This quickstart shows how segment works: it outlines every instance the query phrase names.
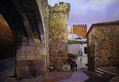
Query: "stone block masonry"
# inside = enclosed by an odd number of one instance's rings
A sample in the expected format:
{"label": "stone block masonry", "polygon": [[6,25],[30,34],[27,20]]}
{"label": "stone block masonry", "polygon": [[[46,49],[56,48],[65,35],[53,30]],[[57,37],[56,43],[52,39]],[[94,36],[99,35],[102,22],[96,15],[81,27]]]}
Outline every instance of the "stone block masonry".
{"label": "stone block masonry", "polygon": [[92,25],[90,30],[89,31],[87,35],[88,39],[88,58],[89,70],[94,70],[96,66],[97,67],[102,67],[117,66],[118,68],[119,62],[119,38],[118,34],[119,36],[119,22],[106,22],[108,23],[104,23],[94,24]]}
{"label": "stone block masonry", "polygon": [[50,38],[49,45],[49,50],[50,48],[49,52],[50,66],[54,67],[56,71],[62,71],[62,66],[65,62],[67,59],[67,36],[68,20],[70,9],[70,4],[66,3],[60,2],[58,6],[58,4],[54,4],[56,5],[52,7],[50,5],[49,8],[50,20],[49,35],[49,40]]}
{"label": "stone block masonry", "polygon": [[[47,71],[48,73],[49,61],[49,23],[49,16],[48,5],[48,1],[46,0],[4,0],[0,0],[0,11],[4,18],[8,24],[12,32],[13,36],[14,44],[15,48],[13,53],[15,54],[15,74],[16,78],[24,78],[35,77],[40,75],[44,75]],[[8,51],[7,49],[6,51]]]}
{"label": "stone block masonry", "polygon": [[46,65],[46,52],[44,48],[44,45],[40,44],[36,44],[32,43],[28,44],[24,43],[22,45],[17,52],[17,58],[16,56],[17,62],[17,67],[16,65],[17,71],[16,69],[17,75],[17,76],[22,77],[31,77],[31,75],[35,77],[35,76],[44,74],[47,70]]}

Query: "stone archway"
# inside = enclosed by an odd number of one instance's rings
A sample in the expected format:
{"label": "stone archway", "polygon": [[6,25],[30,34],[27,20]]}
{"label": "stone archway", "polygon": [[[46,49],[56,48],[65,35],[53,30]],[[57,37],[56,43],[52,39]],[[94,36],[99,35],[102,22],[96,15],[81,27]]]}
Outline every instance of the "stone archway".
{"label": "stone archway", "polygon": [[48,7],[47,0],[43,1],[35,0],[28,0],[30,1],[22,0],[5,0],[7,1],[1,0],[0,3],[0,8],[1,12],[5,19],[8,23],[13,33],[13,35],[16,47],[16,76],[19,78],[35,76],[39,75],[44,74],[47,72],[48,64],[48,27],[49,24],[48,19]]}
{"label": "stone archway", "polygon": [[1,13],[0,16],[0,75],[9,76],[14,76],[15,70],[15,48],[13,36],[12,32],[8,24],[2,15]]}

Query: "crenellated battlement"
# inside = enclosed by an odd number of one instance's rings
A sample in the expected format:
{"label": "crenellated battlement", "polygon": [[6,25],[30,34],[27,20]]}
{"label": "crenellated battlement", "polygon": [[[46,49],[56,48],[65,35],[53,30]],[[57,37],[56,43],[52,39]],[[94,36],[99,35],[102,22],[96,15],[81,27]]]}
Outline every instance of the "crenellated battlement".
{"label": "crenellated battlement", "polygon": [[55,4],[54,6],[49,6],[49,11],[58,11],[69,12],[70,10],[70,4],[69,3],[59,2],[59,4]]}
{"label": "crenellated battlement", "polygon": [[73,25],[74,28],[81,28],[87,30],[87,25],[85,24],[78,25],[80,24],[76,25]]}
{"label": "crenellated battlement", "polygon": [[87,32],[87,25],[85,24],[78,25],[80,24],[76,25],[73,25],[71,28],[71,32],[75,34],[80,35],[84,37],[85,37],[85,36]]}
{"label": "crenellated battlement", "polygon": [[76,27],[87,27],[87,25],[85,24],[79,24],[75,25],[72,26]]}

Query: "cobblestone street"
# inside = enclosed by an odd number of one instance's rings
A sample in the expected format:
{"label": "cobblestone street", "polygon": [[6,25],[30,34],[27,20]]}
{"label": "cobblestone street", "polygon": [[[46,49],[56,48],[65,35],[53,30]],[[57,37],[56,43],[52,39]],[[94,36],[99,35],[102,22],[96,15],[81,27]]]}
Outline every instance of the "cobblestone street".
{"label": "cobblestone street", "polygon": [[57,82],[83,82],[89,78],[87,75],[80,70],[73,72],[72,77],[68,79],[59,81]]}
{"label": "cobblestone street", "polygon": [[116,76],[116,77],[113,75],[105,73],[106,74],[102,74],[94,72],[87,71],[85,70],[84,72],[80,70],[74,72],[73,73],[71,72],[51,72],[47,74],[44,76],[37,77],[35,78],[21,79],[16,79],[11,77],[1,76],[0,77],[0,82],[118,82],[119,77]]}

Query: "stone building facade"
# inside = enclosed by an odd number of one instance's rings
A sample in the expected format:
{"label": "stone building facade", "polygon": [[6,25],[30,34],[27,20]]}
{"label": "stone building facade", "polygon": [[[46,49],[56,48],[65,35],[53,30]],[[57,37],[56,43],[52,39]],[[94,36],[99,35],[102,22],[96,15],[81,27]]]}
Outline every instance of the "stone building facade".
{"label": "stone building facade", "polygon": [[88,64],[89,70],[90,70],[94,71],[95,69],[95,67],[102,67],[115,66],[119,65],[119,22],[109,22],[105,23],[93,24],[87,34],[88,42]]}
{"label": "stone building facade", "polygon": [[66,3],[60,2],[58,6],[58,4],[55,4],[55,6],[49,6],[49,10],[50,14],[49,12],[50,16],[49,14],[50,19],[49,22],[50,20],[49,35],[49,47],[50,51],[49,49],[50,66],[54,67],[56,71],[62,71],[62,66],[67,58],[67,40],[68,42],[67,38],[68,20],[70,9],[70,4]]}
{"label": "stone building facade", "polygon": [[85,37],[85,36],[87,32],[87,25],[73,25],[71,28],[71,33],[72,33]]}

